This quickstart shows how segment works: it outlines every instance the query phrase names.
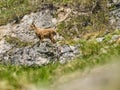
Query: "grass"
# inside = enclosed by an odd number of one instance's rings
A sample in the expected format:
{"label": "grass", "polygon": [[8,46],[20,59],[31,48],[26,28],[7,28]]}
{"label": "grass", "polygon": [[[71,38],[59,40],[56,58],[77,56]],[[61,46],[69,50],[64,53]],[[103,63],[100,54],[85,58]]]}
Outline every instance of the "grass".
{"label": "grass", "polygon": [[44,82],[48,80],[48,82],[51,78],[52,73],[53,75],[53,71],[56,66],[50,66],[50,65],[43,67],[35,67],[19,66],[15,66],[7,65],[9,66],[0,65],[0,69],[1,67],[0,72],[1,72],[0,75],[1,79],[0,77],[0,81],[6,81],[7,79],[9,86],[10,84],[13,89],[9,89],[12,90],[18,90],[16,89],[20,90],[21,86],[23,88],[25,88],[24,85],[35,83],[38,84],[41,82]]}
{"label": "grass", "polygon": [[29,13],[32,12],[36,11],[40,6],[41,4],[44,4],[44,2],[42,3],[41,0],[36,0],[38,1],[34,0],[36,1],[32,0],[33,1],[27,0],[1,0],[0,3],[0,25],[7,24],[5,23],[11,22],[15,20],[16,20],[17,24],[24,15]]}
{"label": "grass", "polygon": [[[26,14],[29,14],[27,13],[38,11],[36,10],[40,9],[41,6],[45,4],[54,4],[55,6],[64,5],[66,4],[72,7],[73,6],[78,7],[76,6],[81,6],[85,8],[92,8],[93,4],[94,1],[95,3],[95,0],[0,0],[0,25],[7,24],[5,23],[11,22],[15,20],[17,21],[15,22],[19,23],[20,19]],[[101,3],[101,7],[105,10],[106,10],[105,5],[106,7],[106,1],[108,0],[101,0],[100,5]]]}
{"label": "grass", "polygon": [[[54,64],[52,64],[52,63],[45,66],[21,66],[9,65],[5,65],[1,64],[0,67],[0,89],[3,90],[22,90],[20,89],[26,90],[30,87],[32,86],[36,87],[42,84],[43,85],[49,86],[62,76],[66,74],[72,73],[76,71],[80,71],[81,72],[85,70],[87,68],[91,69],[92,68],[98,65],[101,65],[110,62],[111,58],[114,58],[119,57],[120,53],[120,49],[119,51],[120,46],[119,45],[115,45],[115,43],[108,44],[109,41],[111,37],[109,34],[108,37],[107,35],[102,43],[95,42],[97,41],[95,40],[89,40],[91,41],[84,40],[80,40],[75,44],[80,44],[80,49],[82,53],[82,55],[74,60],[65,64],[60,64],[59,62]],[[6,85],[8,85],[9,86],[5,88]],[[119,33],[117,32],[115,31],[115,33]]]}

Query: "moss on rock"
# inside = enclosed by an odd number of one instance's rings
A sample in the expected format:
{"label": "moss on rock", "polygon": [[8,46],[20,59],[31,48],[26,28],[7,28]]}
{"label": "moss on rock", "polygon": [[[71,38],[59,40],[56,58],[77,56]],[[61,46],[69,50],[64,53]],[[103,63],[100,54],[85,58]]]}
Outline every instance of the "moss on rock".
{"label": "moss on rock", "polygon": [[24,47],[31,45],[32,45],[32,42],[28,42],[22,41],[18,38],[9,36],[6,36],[5,39],[9,44],[12,44],[19,48]]}

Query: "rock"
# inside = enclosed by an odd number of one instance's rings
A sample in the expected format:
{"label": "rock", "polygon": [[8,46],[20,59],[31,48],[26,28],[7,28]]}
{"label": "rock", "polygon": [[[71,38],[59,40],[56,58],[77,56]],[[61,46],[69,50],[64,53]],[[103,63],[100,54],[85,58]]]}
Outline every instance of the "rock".
{"label": "rock", "polygon": [[67,45],[63,45],[62,47],[61,45],[60,58],[59,56],[60,60],[60,63],[64,63],[68,61],[73,59],[73,58],[78,56],[76,55],[80,55],[80,52],[77,47]]}
{"label": "rock", "polygon": [[98,42],[102,42],[103,41],[105,37],[100,37],[102,38],[96,38],[97,43]]}
{"label": "rock", "polygon": [[69,45],[65,45],[61,47],[61,54],[63,54],[70,51],[70,52],[74,52],[73,51],[70,47]]}
{"label": "rock", "polygon": [[120,39],[120,35],[113,35],[112,38],[113,41],[116,41],[119,37]]}
{"label": "rock", "polygon": [[5,53],[12,48],[11,44],[10,46],[4,39],[0,41],[0,54],[4,54]]}
{"label": "rock", "polygon": [[8,43],[7,47],[5,42],[1,41],[1,46],[5,46],[0,48],[2,48],[0,52],[0,54],[1,52],[3,56],[0,56],[2,59],[3,57],[3,59],[2,63],[3,61],[6,65],[9,61],[9,65],[11,62],[11,64],[18,65],[29,65],[27,66],[36,65],[41,65],[45,64],[45,65],[51,62],[56,62],[54,61],[58,60],[62,63],[64,63],[68,61],[73,59],[74,58],[78,55],[79,55],[79,52],[77,48],[73,46],[65,45],[59,45],[58,47],[54,46],[48,42],[41,43],[40,45],[34,45],[33,47],[31,46],[32,47],[27,46],[29,47],[15,48],[16,47],[12,48],[11,47]]}
{"label": "rock", "polygon": [[49,60],[45,58],[39,57],[34,64],[39,65],[48,64],[49,62]]}
{"label": "rock", "polygon": [[55,26],[57,23],[57,19],[55,18],[54,19],[53,17],[52,22]]}
{"label": "rock", "polygon": [[12,26],[9,24],[5,25],[7,26],[1,26],[0,29],[0,39],[1,39],[6,36],[9,35],[11,35],[12,31]]}
{"label": "rock", "polygon": [[111,9],[110,15],[110,19],[111,25],[113,25],[115,29],[120,29],[120,0],[110,0],[113,2],[109,3],[112,5],[109,5],[113,7],[114,5],[114,9],[112,11]]}
{"label": "rock", "polygon": [[111,43],[115,43],[116,42],[115,46],[116,45],[118,44],[119,46],[119,43],[120,35],[114,35],[110,38],[112,39],[108,42]]}
{"label": "rock", "polygon": [[113,3],[116,4],[120,3],[120,1],[118,0],[112,0]]}

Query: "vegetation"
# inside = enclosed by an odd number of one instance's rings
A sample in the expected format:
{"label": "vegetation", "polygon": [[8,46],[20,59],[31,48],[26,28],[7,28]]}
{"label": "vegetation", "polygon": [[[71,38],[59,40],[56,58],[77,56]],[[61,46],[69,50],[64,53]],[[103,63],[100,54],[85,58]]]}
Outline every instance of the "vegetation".
{"label": "vegetation", "polygon": [[39,5],[41,5],[42,0],[36,0],[38,1],[34,0],[36,1],[32,0],[0,0],[0,25],[5,24],[8,22],[14,21],[14,20],[18,23],[23,16],[24,15],[30,13],[32,10],[33,12],[37,10],[38,7],[39,9]]}
{"label": "vegetation", "polygon": [[[107,0],[100,0],[94,1],[96,0],[83,0],[85,1],[80,0],[78,2],[73,5],[71,5],[71,8],[75,9],[77,13],[77,14],[72,13],[72,14],[69,15],[68,19],[58,24],[57,28],[59,33],[65,38],[68,40],[70,39],[74,39],[75,37],[79,37],[83,36],[88,33],[94,32],[98,32],[99,30],[99,33],[104,32],[107,30],[111,31],[110,30],[113,28],[108,24],[110,24],[109,21],[109,8],[107,6]],[[96,2],[98,1],[99,1],[100,2]],[[83,13],[85,14],[82,14]]]}
{"label": "vegetation", "polygon": [[[72,7],[73,6],[80,8],[83,7],[83,8],[88,10],[92,10],[92,7],[96,1],[97,0],[0,0],[0,25],[5,24],[12,21],[16,20],[17,24],[24,15],[29,13],[32,12],[39,10],[42,5],[47,4],[53,4],[57,6],[60,5],[66,5],[66,4]],[[106,5],[107,0],[100,0],[100,5],[99,5],[101,9],[105,11],[108,9],[105,7]],[[80,6],[82,7],[79,7]]]}
{"label": "vegetation", "polygon": [[[91,39],[90,41],[85,40],[85,39],[80,40],[75,44],[80,44],[81,56],[72,61],[65,64],[60,64],[59,62],[54,64],[49,64],[45,66],[25,66],[5,65],[0,65],[0,89],[3,90],[8,90],[6,89],[13,90],[21,90],[21,89],[25,90],[32,86],[40,86],[42,81],[42,85],[49,85],[55,81],[56,80],[63,75],[70,73],[72,73],[76,71],[83,71],[87,68],[91,69],[92,67],[103,64],[110,62],[111,58],[114,58],[119,57],[120,52],[119,48],[120,48],[119,44],[113,43],[109,43],[110,40],[112,35],[108,34],[105,38],[101,43],[96,41],[95,39]],[[120,33],[119,31],[116,31],[112,34],[118,34]],[[7,85],[8,85],[8,87],[4,87]]]}
{"label": "vegetation", "polygon": [[32,42],[28,42],[22,41],[19,39],[15,37],[7,36],[6,35],[5,39],[8,43],[12,44],[17,47],[19,48],[32,45]]}

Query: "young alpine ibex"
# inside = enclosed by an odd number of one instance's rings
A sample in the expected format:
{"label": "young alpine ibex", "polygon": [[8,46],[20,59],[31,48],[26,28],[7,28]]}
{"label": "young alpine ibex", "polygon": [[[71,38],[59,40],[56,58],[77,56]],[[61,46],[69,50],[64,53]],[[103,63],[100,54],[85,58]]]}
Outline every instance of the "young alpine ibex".
{"label": "young alpine ibex", "polygon": [[36,27],[36,26],[33,22],[31,25],[31,29],[35,29],[34,30],[36,34],[39,38],[42,43],[43,41],[43,39],[47,38],[51,40],[52,43],[55,43],[54,36],[56,35],[56,31],[52,28],[47,29],[43,29]]}

